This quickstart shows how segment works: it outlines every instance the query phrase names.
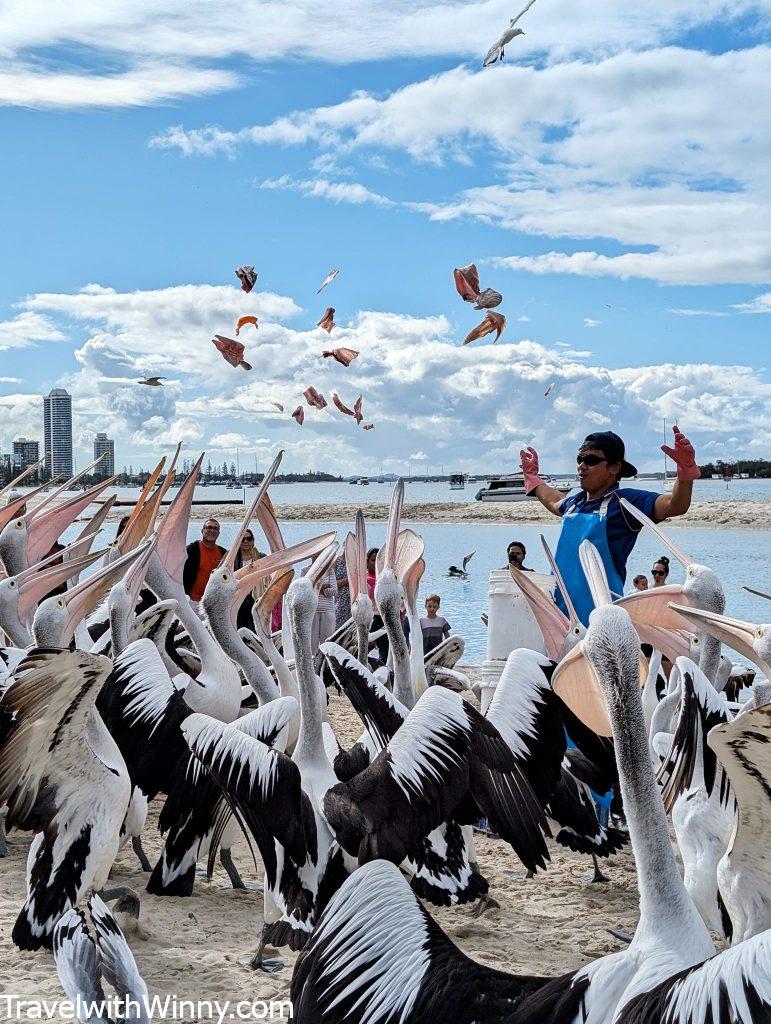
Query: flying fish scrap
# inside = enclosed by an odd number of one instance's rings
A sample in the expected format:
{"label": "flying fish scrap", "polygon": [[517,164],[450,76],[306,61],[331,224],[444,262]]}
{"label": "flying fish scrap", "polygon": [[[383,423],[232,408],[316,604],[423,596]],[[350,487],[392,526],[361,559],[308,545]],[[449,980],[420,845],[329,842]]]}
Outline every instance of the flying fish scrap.
{"label": "flying fish scrap", "polygon": [[247,293],[251,292],[256,282],[258,276],[253,266],[243,266],[236,269],[235,273],[241,283],[242,290]]}
{"label": "flying fish scrap", "polygon": [[545,397],[549,397],[553,390],[555,386],[555,382],[551,382],[548,386],[544,394]]}
{"label": "flying fish scrap", "polygon": [[354,416],[356,420],[357,425],[361,423],[363,419],[362,408],[362,400],[363,396],[359,395],[354,404]]}
{"label": "flying fish scrap", "polygon": [[275,401],[273,401],[269,404],[271,404],[277,408],[279,412],[284,412],[284,408],[283,404],[280,403]]}
{"label": "flying fish scrap", "polygon": [[221,335],[215,335],[212,342],[228,363],[234,367],[240,367],[246,370],[252,370],[252,365],[243,359],[245,349],[243,344]]}
{"label": "flying fish scrap", "polygon": [[364,424],[362,429],[366,431],[374,429],[375,424],[373,423],[366,423],[368,424]]}
{"label": "flying fish scrap", "polygon": [[479,275],[476,267],[473,263],[463,268],[455,268],[453,272],[456,288],[463,301],[474,303],[474,309],[492,308],[500,304],[502,300],[502,295],[490,287],[480,291]]}
{"label": "flying fish scrap", "polygon": [[304,391],[304,396],[308,405],[314,408],[321,409],[325,408],[328,404],[324,396],[317,391],[314,387],[310,386]]}
{"label": "flying fish scrap", "polygon": [[339,275],[340,271],[339,269],[332,269],[327,275],[317,292],[317,295]]}
{"label": "flying fish scrap", "polygon": [[352,417],[356,415],[356,413],[342,402],[337,393],[333,393],[332,400],[337,409],[344,414]]}
{"label": "flying fish scrap", "polygon": [[305,415],[303,407],[299,404],[292,414],[292,417],[297,421],[298,425],[302,425],[304,421]]}
{"label": "flying fish scrap", "polygon": [[258,326],[258,320],[256,316],[251,315],[241,316],[237,322],[235,333],[236,337],[239,335],[241,328],[248,324],[252,324],[257,330]]}
{"label": "flying fish scrap", "polygon": [[506,319],[504,315],[488,310],[485,317],[481,323],[470,332],[464,340],[463,345],[467,345],[471,342],[494,332],[495,336],[493,343],[497,342],[506,325]]}
{"label": "flying fish scrap", "polygon": [[149,376],[137,382],[139,384],[154,387],[160,387],[165,386],[161,383],[167,378],[160,376]]}
{"label": "flying fish scrap", "polygon": [[334,323],[334,317],[335,311],[334,307],[327,307],[321,319],[318,321],[316,326],[321,328],[330,333],[335,324]]}
{"label": "flying fish scrap", "polygon": [[474,305],[474,309],[479,310],[493,308],[499,305],[502,301],[502,295],[491,288],[486,288],[476,297],[476,301]]}
{"label": "flying fish scrap", "polygon": [[339,363],[346,367],[359,355],[358,351],[348,348],[343,347],[325,351],[321,354],[325,358],[332,357]]}

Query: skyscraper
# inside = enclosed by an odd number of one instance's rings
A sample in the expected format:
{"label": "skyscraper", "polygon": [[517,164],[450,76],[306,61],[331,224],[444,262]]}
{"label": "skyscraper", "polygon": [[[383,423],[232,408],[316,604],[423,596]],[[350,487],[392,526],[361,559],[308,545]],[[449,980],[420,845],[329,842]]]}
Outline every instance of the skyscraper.
{"label": "skyscraper", "polygon": [[13,441],[13,464],[15,469],[19,472],[37,463],[39,459],[39,442],[22,437]]}
{"label": "skyscraper", "polygon": [[108,438],[105,432],[98,432],[94,439],[94,460],[106,453],[106,457],[94,468],[94,475],[102,478],[114,475],[115,462],[114,457],[114,440]]}
{"label": "skyscraper", "polygon": [[61,476],[69,479],[73,474],[72,413],[71,396],[65,390],[56,388],[44,397],[44,442],[46,461],[46,467],[52,476]]}

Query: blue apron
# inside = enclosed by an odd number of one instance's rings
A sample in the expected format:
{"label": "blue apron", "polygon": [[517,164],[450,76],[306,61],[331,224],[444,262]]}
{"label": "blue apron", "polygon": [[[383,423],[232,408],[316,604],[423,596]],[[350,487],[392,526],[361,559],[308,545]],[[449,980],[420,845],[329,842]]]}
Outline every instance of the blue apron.
{"label": "blue apron", "polygon": [[[615,566],[610,550],[607,537],[607,514],[610,501],[617,495],[615,491],[606,496],[597,510],[590,512],[575,511],[576,502],[562,516],[562,527],[555,555],[555,559],[579,619],[587,627],[589,623],[589,615],[594,607],[592,596],[580,563],[579,548],[582,542],[588,539],[596,548],[604,565],[611,593],[623,594],[623,582]],[[567,615],[567,609],[559,590],[556,596],[557,606]]]}

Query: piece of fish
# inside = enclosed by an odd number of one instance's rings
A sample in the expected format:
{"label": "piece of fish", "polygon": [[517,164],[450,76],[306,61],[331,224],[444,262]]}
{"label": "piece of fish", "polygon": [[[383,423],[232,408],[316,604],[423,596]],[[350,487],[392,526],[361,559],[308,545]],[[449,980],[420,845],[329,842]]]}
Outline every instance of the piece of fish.
{"label": "piece of fish", "polygon": [[496,343],[506,325],[506,318],[502,315],[488,310],[485,317],[480,324],[471,331],[464,340],[463,345],[468,344],[473,341],[495,332],[495,337],[492,342]]}
{"label": "piece of fish", "polygon": [[358,351],[348,348],[343,347],[325,351],[321,354],[325,358],[331,357],[346,367],[359,355]]}
{"label": "piece of fish", "polygon": [[215,335],[212,342],[228,363],[234,367],[240,367],[246,370],[252,370],[252,365],[243,359],[245,349],[243,344],[227,337],[219,335]]}

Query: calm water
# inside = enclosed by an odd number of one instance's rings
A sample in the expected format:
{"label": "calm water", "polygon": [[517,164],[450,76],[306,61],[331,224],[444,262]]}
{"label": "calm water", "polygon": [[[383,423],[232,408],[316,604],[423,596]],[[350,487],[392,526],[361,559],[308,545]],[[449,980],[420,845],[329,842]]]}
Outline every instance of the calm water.
{"label": "calm water", "polygon": [[[389,503],[393,483],[378,484],[374,482],[367,486],[331,482],[320,483],[273,484],[269,492],[275,505],[290,504],[314,504]],[[771,480],[759,480],[735,481],[727,485],[720,481],[700,480],[695,482],[694,499],[699,501],[726,500],[771,500]],[[473,502],[477,490],[485,485],[483,481],[467,483],[465,490],[451,490],[446,482],[425,483],[407,479],[405,483],[407,502]],[[243,488],[211,487],[196,487],[195,500],[215,502],[222,499],[243,499]],[[115,488],[106,490],[107,496],[115,491],[120,499],[135,500],[139,494],[138,488]],[[631,485],[650,490],[661,491],[661,483],[657,481],[640,481]],[[255,494],[255,488],[245,488],[247,502]]]}
{"label": "calm water", "polygon": [[[480,617],[487,609],[487,583],[490,571],[505,566],[507,544],[515,538],[525,543],[528,553],[526,564],[538,571],[549,572],[538,536],[543,533],[553,550],[556,545],[559,523],[553,526],[507,526],[467,524],[414,524],[413,528],[424,537],[427,568],[421,584],[421,606],[426,594],[436,592],[442,597],[441,612],[466,641],[466,660],[479,664],[485,657],[486,631]],[[771,620],[771,604],[742,590],[743,584],[771,592],[771,531],[677,529],[670,531],[674,542],[695,560],[711,566],[720,576],[727,596],[727,612],[757,623]],[[352,524],[346,522],[287,522],[281,526],[287,544],[335,529],[341,543]],[[648,574],[655,558],[664,553],[658,540],[643,532],[628,562],[628,581],[640,571]],[[469,565],[468,581],[447,576],[448,565],[461,563],[463,556],[473,550],[477,552]],[[368,545],[375,546],[385,541],[385,523],[370,523],[367,528]],[[237,531],[237,523],[223,523],[220,543],[228,547]],[[669,582],[682,582],[683,574],[679,565],[672,559]],[[190,524],[188,540],[200,538],[200,524]],[[258,547],[267,551],[267,545],[257,525],[255,535]],[[111,524],[102,535],[107,543],[114,536],[115,525]]]}

